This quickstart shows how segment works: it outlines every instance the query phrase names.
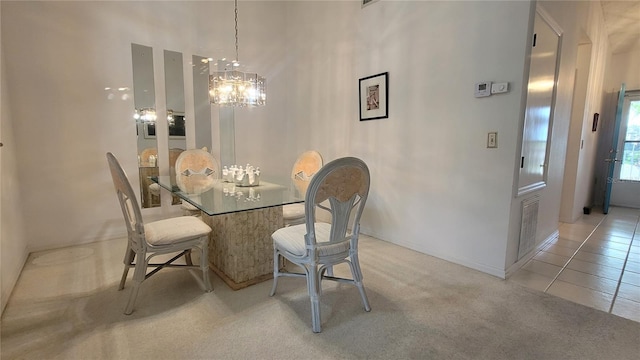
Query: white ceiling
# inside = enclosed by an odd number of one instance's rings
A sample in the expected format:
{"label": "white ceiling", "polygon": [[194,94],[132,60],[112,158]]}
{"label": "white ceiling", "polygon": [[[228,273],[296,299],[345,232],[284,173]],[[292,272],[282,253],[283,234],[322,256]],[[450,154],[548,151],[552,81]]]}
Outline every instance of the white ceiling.
{"label": "white ceiling", "polygon": [[640,1],[634,0],[611,1],[603,0],[601,2],[609,38],[610,48],[613,53],[622,53],[634,50],[640,50]]}

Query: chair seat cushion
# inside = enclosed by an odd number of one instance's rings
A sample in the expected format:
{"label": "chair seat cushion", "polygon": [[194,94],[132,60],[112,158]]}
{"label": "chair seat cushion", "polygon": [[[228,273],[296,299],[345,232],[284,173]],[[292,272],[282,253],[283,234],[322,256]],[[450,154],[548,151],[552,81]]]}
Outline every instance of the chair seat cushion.
{"label": "chair seat cushion", "polygon": [[297,203],[295,204],[284,205],[283,208],[283,219],[286,221],[291,219],[295,219],[302,218],[305,216],[305,205],[302,203]]}
{"label": "chair seat cushion", "polygon": [[166,245],[190,240],[207,235],[213,230],[200,219],[196,217],[186,216],[171,218],[148,223],[144,225],[146,241],[151,245]]}
{"label": "chair seat cushion", "polygon": [[[279,229],[271,235],[275,245],[281,250],[299,256],[304,256],[306,252],[305,236],[306,232],[306,224],[300,224]],[[316,242],[318,246],[318,255],[322,256],[326,256],[348,251],[350,245],[349,241],[340,242],[335,244],[329,244],[329,239],[331,228],[331,224],[325,223],[315,223]]]}

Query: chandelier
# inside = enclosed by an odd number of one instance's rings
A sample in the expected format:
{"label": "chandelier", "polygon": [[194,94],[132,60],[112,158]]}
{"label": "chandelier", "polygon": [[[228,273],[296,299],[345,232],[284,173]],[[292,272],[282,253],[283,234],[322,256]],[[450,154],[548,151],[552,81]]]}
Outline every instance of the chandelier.
{"label": "chandelier", "polygon": [[172,109],[168,109],[167,112],[167,122],[170,127],[173,126],[175,126],[175,119],[174,112]]}
{"label": "chandelier", "polygon": [[216,71],[210,76],[209,83],[209,94],[211,103],[224,106],[234,106],[238,107],[266,105],[266,79],[260,76],[256,73],[247,73],[237,70],[240,65],[238,61],[238,1],[235,0],[235,43],[236,57],[234,61],[226,64],[223,71]]}
{"label": "chandelier", "polygon": [[151,108],[144,108],[140,109],[136,109],[134,115],[133,114],[134,119],[145,123],[155,123],[157,117],[155,109]]}

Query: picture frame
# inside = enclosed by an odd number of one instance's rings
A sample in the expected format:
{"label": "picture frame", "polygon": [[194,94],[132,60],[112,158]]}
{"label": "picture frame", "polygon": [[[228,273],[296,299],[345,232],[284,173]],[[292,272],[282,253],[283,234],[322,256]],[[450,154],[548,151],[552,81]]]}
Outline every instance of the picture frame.
{"label": "picture frame", "polygon": [[[185,119],[184,114],[180,113],[172,113],[173,122],[169,123],[168,127],[169,135],[169,139],[186,139],[185,123]],[[148,123],[144,123],[144,138],[148,139],[152,139],[156,138],[156,122],[150,122]]]}
{"label": "picture frame", "polygon": [[594,132],[598,129],[597,128],[599,117],[599,113],[594,113],[592,127],[592,132]]}
{"label": "picture frame", "polygon": [[147,139],[155,139],[156,137],[155,121],[154,123],[149,123],[145,122],[143,125],[144,133],[144,138]]}
{"label": "picture frame", "polygon": [[361,0],[362,5],[361,6],[363,9],[366,6],[379,1],[380,0]]}
{"label": "picture frame", "polygon": [[169,139],[185,139],[186,137],[185,121],[185,117],[184,113],[172,113],[171,116],[174,121],[169,121],[168,127],[169,129]]}
{"label": "picture frame", "polygon": [[381,73],[359,79],[359,105],[360,121],[388,118],[389,113],[388,102],[388,72]]}

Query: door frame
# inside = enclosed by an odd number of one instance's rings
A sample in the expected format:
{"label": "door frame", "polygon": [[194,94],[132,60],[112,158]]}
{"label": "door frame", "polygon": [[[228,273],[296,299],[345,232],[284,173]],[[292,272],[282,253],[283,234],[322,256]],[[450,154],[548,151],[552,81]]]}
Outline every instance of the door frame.
{"label": "door frame", "polygon": [[[548,171],[549,155],[551,147],[551,143],[556,105],[557,93],[557,89],[562,53],[562,47],[564,31],[548,12],[540,5],[536,5],[536,11],[534,21],[535,22],[538,14],[542,20],[557,37],[556,57],[553,76],[554,80],[552,89],[546,138],[544,160],[540,166],[543,167],[543,172],[540,180],[535,182],[522,184],[521,171],[525,163],[527,122],[528,120],[528,110],[531,105],[529,102],[529,94],[527,94],[527,102],[525,110],[525,117],[522,132],[522,140],[519,165],[518,180],[516,183],[516,192],[515,197],[519,197],[528,194],[546,187],[548,179]],[[531,58],[529,64],[529,73],[527,83],[531,84]],[[533,53],[534,39],[531,39],[531,52],[529,56]],[[533,36],[536,36],[534,24],[534,31]]]}
{"label": "door frame", "polygon": [[627,130],[629,111],[629,106],[632,98],[635,101],[640,100],[640,90],[625,90],[624,96],[622,102],[620,125],[618,131],[618,142],[616,148],[616,159],[614,167],[614,174],[611,183],[611,187],[610,205],[626,207],[640,208],[640,181],[630,180],[622,180],[620,177],[624,144],[624,140]]}
{"label": "door frame", "polygon": [[608,157],[603,161],[608,162],[608,168],[606,181],[605,196],[603,206],[603,213],[607,215],[610,206],[611,196],[613,188],[615,165],[617,161],[617,154],[620,129],[622,117],[622,111],[626,86],[623,82],[618,94],[618,98],[612,135],[612,140]]}

